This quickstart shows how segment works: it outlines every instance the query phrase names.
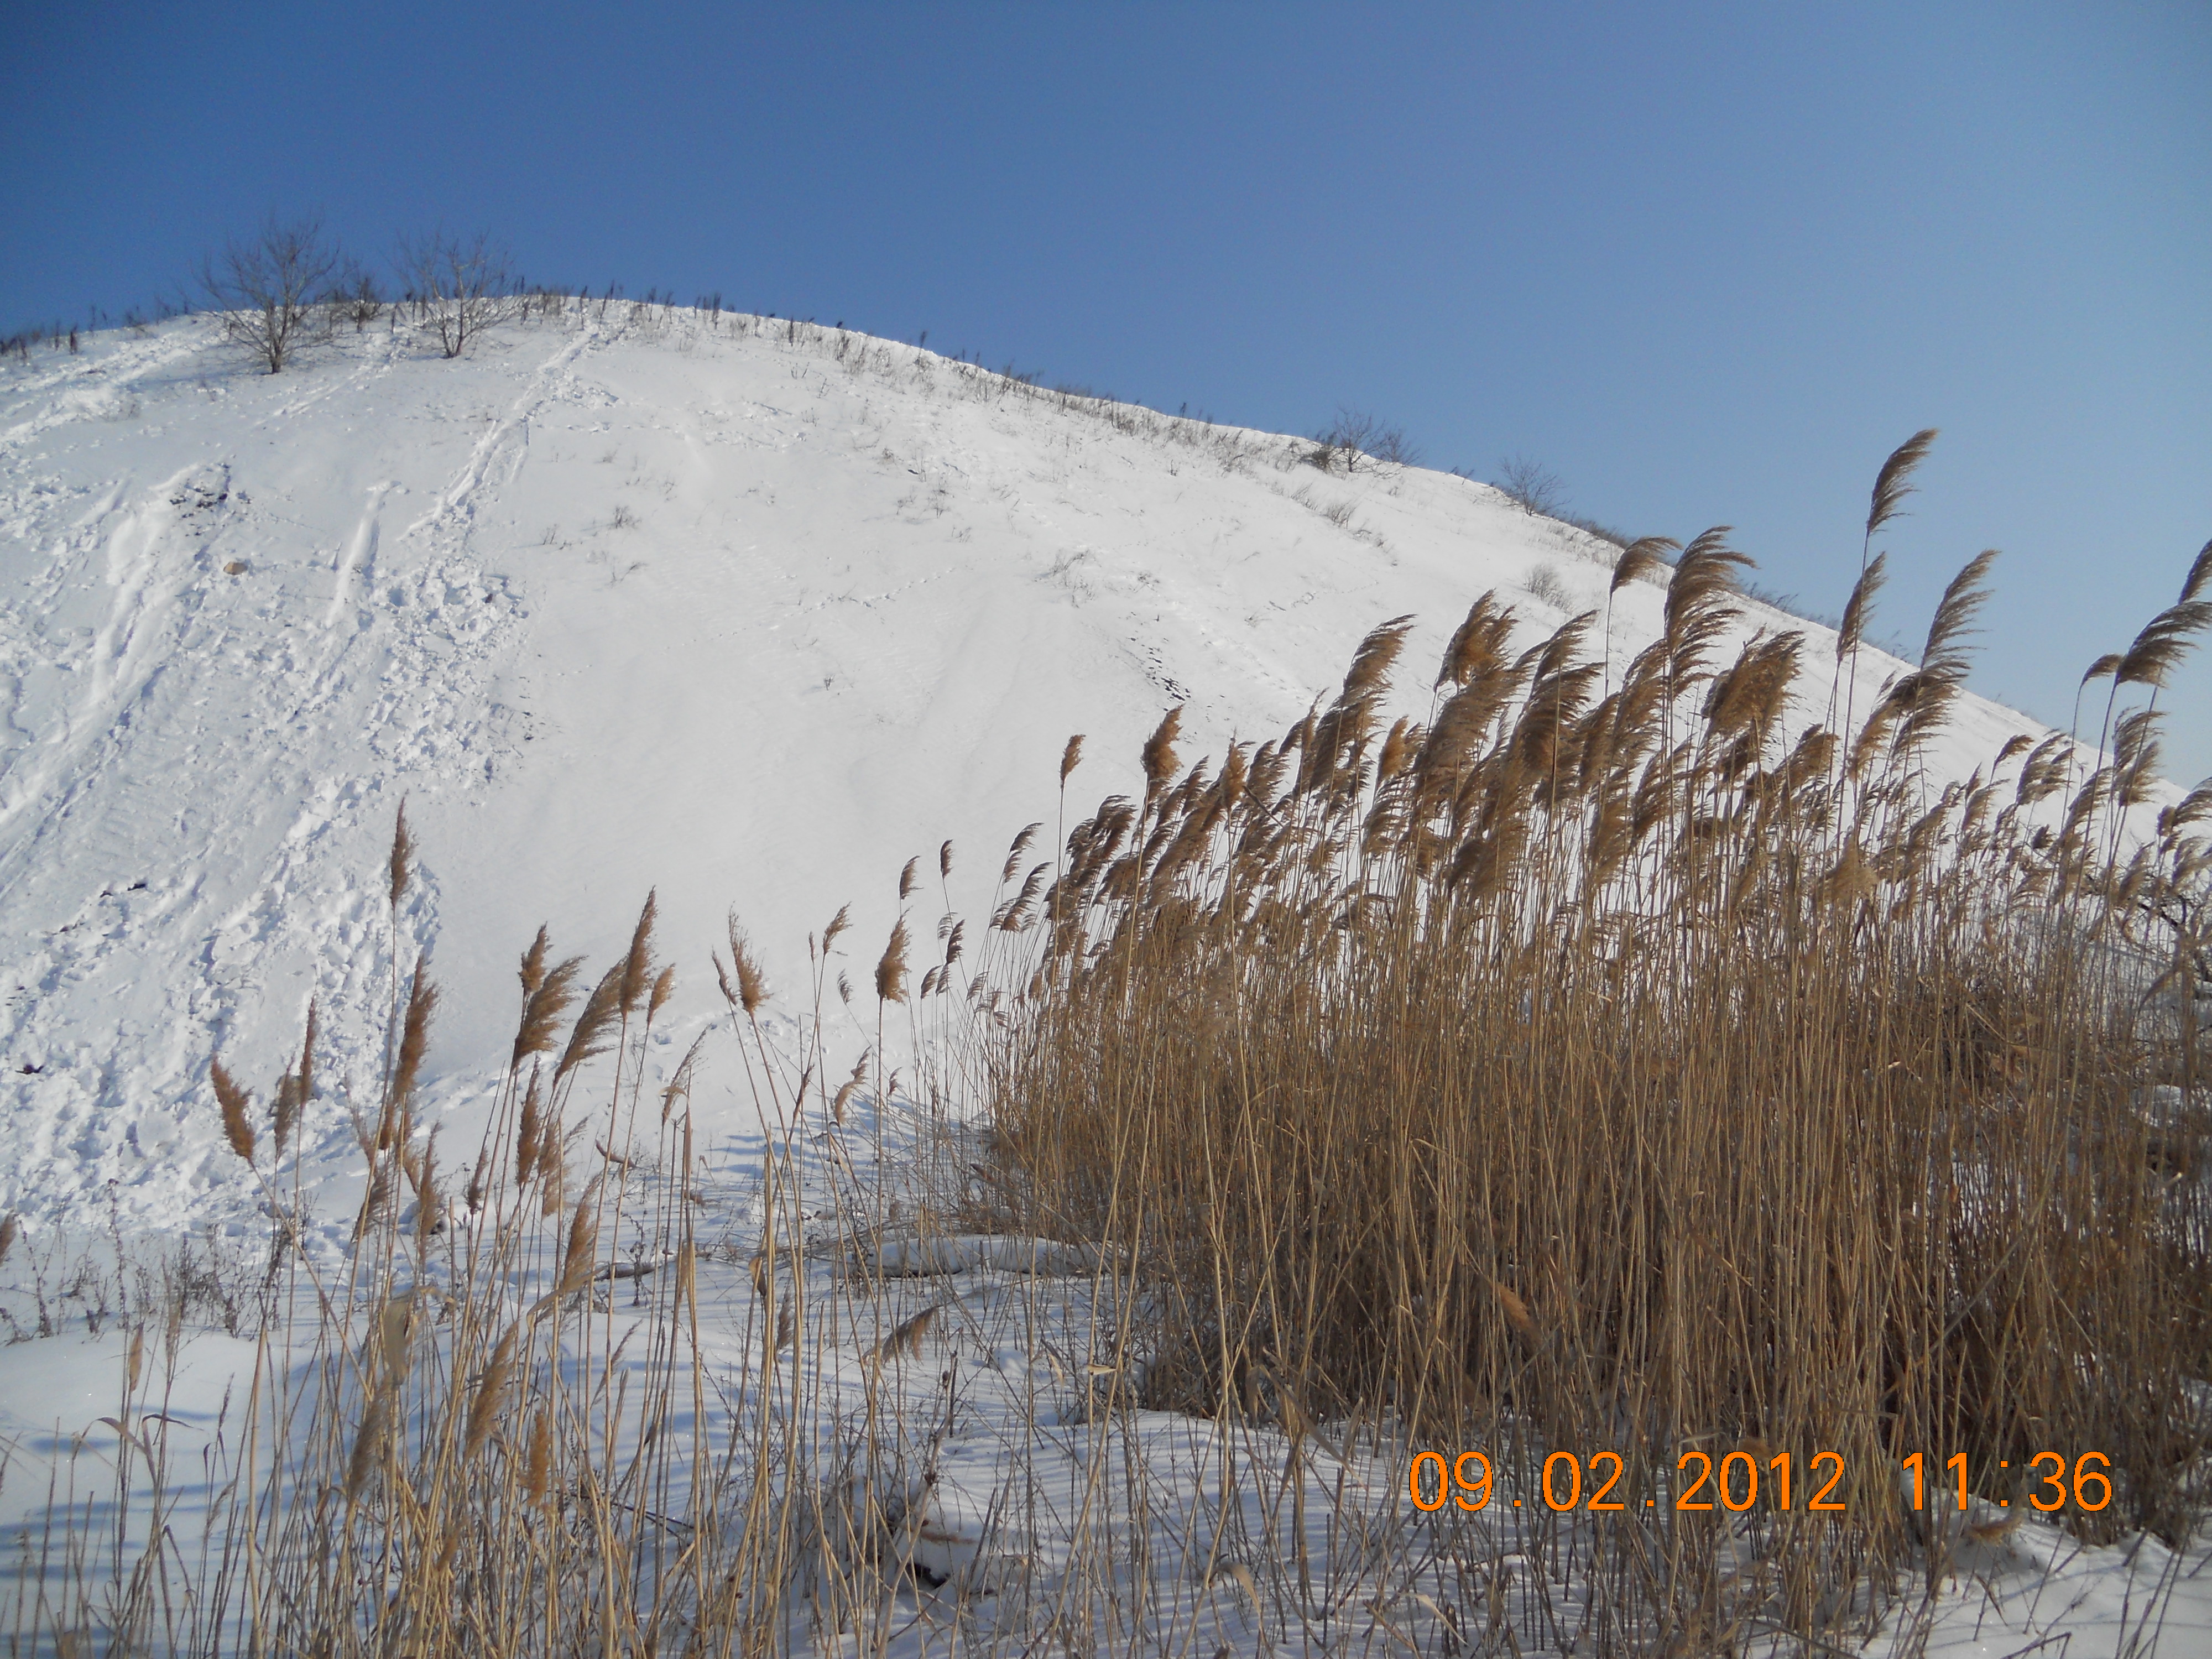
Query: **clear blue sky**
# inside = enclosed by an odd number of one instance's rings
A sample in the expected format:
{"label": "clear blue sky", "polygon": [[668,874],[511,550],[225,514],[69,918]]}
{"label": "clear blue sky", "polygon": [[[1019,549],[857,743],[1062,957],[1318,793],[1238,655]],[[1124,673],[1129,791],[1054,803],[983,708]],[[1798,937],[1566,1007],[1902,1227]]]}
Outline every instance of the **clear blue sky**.
{"label": "clear blue sky", "polygon": [[[434,222],[502,235],[532,280],[662,290],[852,325],[1237,422],[1309,431],[1348,404],[1401,424],[1437,466],[1538,457],[1567,480],[1577,510],[1634,533],[1689,534],[1729,522],[1768,586],[1832,615],[1856,572],[1868,486],[1886,452],[1921,425],[1944,428],[1914,514],[1887,537],[1894,576],[1875,631],[1916,645],[1942,582],[1981,547],[2002,549],[1977,689],[2063,725],[2081,669],[2168,603],[2212,526],[2212,3],[1791,4],[744,6],[117,4],[14,3],[0,154],[9,224],[0,243],[0,329],[147,304],[229,230],[310,207],[367,252]],[[2212,663],[2202,650],[2172,694],[2166,769],[2186,783],[2212,773]]]}

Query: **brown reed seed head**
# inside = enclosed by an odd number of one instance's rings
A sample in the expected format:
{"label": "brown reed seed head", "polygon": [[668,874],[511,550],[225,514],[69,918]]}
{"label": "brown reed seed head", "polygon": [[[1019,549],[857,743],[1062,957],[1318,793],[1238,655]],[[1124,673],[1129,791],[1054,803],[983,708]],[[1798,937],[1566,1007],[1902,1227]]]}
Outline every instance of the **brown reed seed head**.
{"label": "brown reed seed head", "polygon": [[1869,538],[1900,510],[1904,500],[1917,489],[1910,481],[1939,434],[1937,428],[1920,430],[1895,450],[1880,469],[1873,491],[1865,533]]}
{"label": "brown reed seed head", "polygon": [[496,1424],[518,1339],[519,1325],[511,1325],[501,1339],[478,1383],[471,1406],[465,1436],[465,1456],[471,1461],[482,1451]]}
{"label": "brown reed seed head", "polygon": [[[527,957],[524,976],[526,987],[524,1007],[511,1053],[510,1070],[516,1070],[525,1057],[551,1053],[559,1044],[558,1026],[576,996],[574,981],[583,965],[583,957],[571,957],[546,970],[538,945],[532,954],[538,955],[534,977]],[[547,937],[542,927],[538,937],[541,946]]]}
{"label": "brown reed seed head", "polygon": [[1172,778],[1178,769],[1175,744],[1178,737],[1182,708],[1179,704],[1168,711],[1144,746],[1141,759],[1147,782],[1147,796],[1156,794]]}
{"label": "brown reed seed head", "polygon": [[395,830],[388,863],[388,903],[395,909],[409,883],[415,848],[408,828],[405,815],[405,803],[404,799],[396,815]]}
{"label": "brown reed seed head", "polygon": [[1021,860],[1042,827],[1042,822],[1032,822],[1020,831],[1011,844],[999,878],[1001,885],[1012,881],[1019,867]]}
{"label": "brown reed seed head", "polygon": [[1066,741],[1060,763],[1059,773],[1060,781],[1064,784],[1080,762],[1085,738],[1083,734],[1073,734]]}
{"label": "brown reed seed head", "polygon": [[896,924],[875,971],[875,988],[879,1000],[888,1002],[903,1002],[905,999],[908,935],[906,918],[902,915]]}
{"label": "brown reed seed head", "polygon": [[404,1018],[402,1036],[388,1099],[392,1109],[402,1108],[414,1092],[427,1050],[431,1024],[439,999],[439,991],[427,975],[427,953],[418,953]]}
{"label": "brown reed seed head", "polygon": [[[2168,685],[2171,675],[2194,645],[2196,636],[2212,623],[2212,601],[2185,600],[2160,613],[2139,635],[2117,665],[2114,675],[2116,684],[2144,684],[2164,690]],[[2192,586],[2197,585],[2192,574]]]}
{"label": "brown reed seed head", "polygon": [[600,1181],[596,1176],[586,1186],[574,1209],[564,1248],[557,1294],[568,1294],[590,1281],[599,1231],[595,1207]]}
{"label": "brown reed seed head", "polygon": [[522,956],[520,969],[520,978],[526,1003],[536,992],[544,978],[546,960],[550,949],[550,934],[548,926],[541,924],[532,945]]}
{"label": "brown reed seed head", "polygon": [[886,1361],[902,1357],[918,1358],[923,1340],[942,1310],[941,1304],[933,1304],[899,1324],[870,1351],[866,1360],[871,1370],[878,1370]]}
{"label": "brown reed seed head", "polygon": [[311,996],[297,1074],[299,1103],[303,1106],[313,1098],[314,1082],[314,1053],[319,1034],[319,996]]}
{"label": "brown reed seed head", "polygon": [[842,1083],[832,1100],[831,1113],[835,1121],[841,1126],[844,1123],[847,1105],[852,1096],[860,1089],[864,1083],[871,1055],[869,1051],[864,1051],[853,1067],[848,1078]]}
{"label": "brown reed seed head", "polygon": [[279,1158],[291,1138],[302,1097],[298,1075],[288,1072],[279,1078],[272,1099],[272,1136]]}
{"label": "brown reed seed head", "polygon": [[3,1218],[0,1218],[0,1264],[3,1264],[21,1234],[21,1223],[19,1214],[11,1211]]}
{"label": "brown reed seed head", "polygon": [[541,1406],[532,1415],[523,1477],[524,1491],[531,1502],[543,1507],[549,1494],[551,1468],[552,1431],[551,1416],[549,1409]]}
{"label": "brown reed seed head", "polygon": [[1372,629],[1359,645],[1342,684],[1340,702],[1349,704],[1382,690],[1390,670],[1401,651],[1416,618],[1408,615],[1395,617]]}
{"label": "brown reed seed head", "polygon": [[541,1147],[543,1131],[539,1069],[535,1064],[520,1109],[513,1169],[513,1181],[518,1188],[527,1182],[537,1164]]}
{"label": "brown reed seed head", "polygon": [[218,1103],[225,1138],[232,1151],[243,1161],[252,1165],[255,1151],[255,1136],[248,1121],[250,1099],[246,1091],[236,1084],[217,1057],[210,1060],[210,1076]]}
{"label": "brown reed seed head", "polygon": [[556,1067],[553,1080],[556,1089],[562,1078],[586,1061],[608,1051],[622,1018],[621,989],[628,963],[619,962],[611,967],[585,1001]]}
{"label": "brown reed seed head", "polygon": [[1850,653],[1862,643],[1866,620],[1870,614],[1875,598],[1886,580],[1886,553],[1876,553],[1854,585],[1843,613],[1836,649],[1838,656]]}
{"label": "brown reed seed head", "polygon": [[654,971],[652,957],[652,937],[657,913],[657,889],[650,892],[641,911],[623,968],[618,996],[619,1014],[626,1019],[648,994]]}
{"label": "brown reed seed head", "polygon": [[898,885],[898,898],[902,902],[912,895],[918,884],[918,871],[921,859],[917,856],[908,860],[902,871]]}
{"label": "brown reed seed head", "polygon": [[1668,554],[1680,552],[1680,544],[1667,537],[1643,537],[1631,543],[1618,557],[1608,586],[1608,594],[1615,593],[1633,580],[1656,576],[1666,566]]}
{"label": "brown reed seed head", "polygon": [[356,1434],[348,1462],[343,1490],[348,1503],[356,1502],[366,1490],[382,1448],[390,1418],[391,1404],[389,1390],[380,1388],[374,1392]]}
{"label": "brown reed seed head", "polygon": [[[750,1018],[770,996],[764,973],[733,910],[727,918],[727,939],[737,984],[733,992],[726,976],[723,981],[724,995]],[[836,931],[842,931],[844,911],[841,909]],[[825,932],[825,940],[835,934]]]}

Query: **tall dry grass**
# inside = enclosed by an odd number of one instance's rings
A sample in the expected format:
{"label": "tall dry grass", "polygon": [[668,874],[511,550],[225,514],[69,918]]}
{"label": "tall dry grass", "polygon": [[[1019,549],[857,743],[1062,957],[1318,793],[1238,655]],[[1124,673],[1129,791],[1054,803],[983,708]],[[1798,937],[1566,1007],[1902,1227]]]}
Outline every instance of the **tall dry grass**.
{"label": "tall dry grass", "polygon": [[[2212,975],[2211,791],[2154,811],[2154,711],[2134,714],[2083,781],[2069,740],[2013,741],[1962,782],[1933,767],[1990,561],[1977,558],[1946,592],[1917,668],[1880,685],[1850,640],[1834,676],[1806,674],[1796,632],[1728,645],[1741,558],[1714,532],[1685,549],[1668,583],[1663,635],[1618,673],[1591,654],[1589,615],[1516,651],[1510,613],[1485,596],[1454,635],[1421,714],[1389,718],[1407,618],[1369,635],[1337,693],[1279,738],[1183,769],[1172,713],[1145,750],[1143,795],[1109,799],[1068,835],[984,1052],[999,1150],[995,1201],[1027,1226],[1109,1242],[1136,1263],[1153,1406],[1279,1426],[1296,1444],[1325,1422],[1388,1423],[1417,1446],[1485,1450],[1531,1496],[1547,1455],[1618,1453],[1627,1516],[1538,1515],[1554,1559],[1574,1559],[1590,1600],[1552,1632],[1608,1653],[1676,1651],[1871,1621],[1907,1569],[1941,1573],[1942,1514],[1899,1498],[1902,1462],[1918,1451],[1931,1475],[1964,1452],[1973,1496],[2021,1510],[2036,1454],[2110,1457],[2114,1500],[2063,1519],[2093,1540],[2141,1527],[2176,1540],[2204,1498],[2186,1485],[2212,1434],[2189,1386],[2212,1376],[2212,1117],[2194,1000]],[[1686,1452],[1795,1455],[1796,1508],[1677,1513]],[[1806,1469],[1821,1451],[1842,1456],[1844,1514],[1807,1514]],[[2154,643],[2200,629],[2209,547],[2177,606],[2144,632]],[[1869,533],[1894,506],[1929,433],[1884,468]],[[1466,1589],[1480,1605],[1498,1556],[1468,1531]]]}
{"label": "tall dry grass", "polygon": [[[885,1384],[854,1418],[833,1391],[841,1356],[867,1352],[878,1370],[920,1354],[928,1320],[888,1325],[881,1285],[841,1258],[884,1229],[884,1193],[856,1182],[802,1182],[801,1120],[817,1057],[775,1054],[753,1022],[767,988],[740,938],[731,1012],[750,1043],[753,1098],[771,1133],[753,1203],[760,1219],[750,1259],[732,1253],[729,1217],[714,1215],[690,1100],[703,1036],[664,1085],[647,1090],[645,1059],[675,979],[654,952],[655,902],[649,897],[628,948],[587,990],[580,957],[556,961],[543,928],[520,963],[520,1010],[505,1082],[480,1145],[448,1170],[436,1130],[417,1123],[418,1079],[439,996],[422,965],[394,983],[381,1086],[352,1122],[362,1167],[359,1203],[340,1253],[312,1252],[296,1121],[314,1094],[316,1018],[264,1107],[218,1058],[210,1077],[228,1146],[257,1178],[273,1228],[257,1345],[212,1425],[197,1422],[171,1395],[193,1335],[189,1285],[123,1307],[130,1334],[113,1413],[61,1443],[41,1518],[15,1538],[1,1626],[10,1654],[371,1655],[758,1654],[880,1624],[911,1567],[917,1514],[904,1479],[929,1425],[910,1422],[907,1395]],[[416,854],[402,815],[389,862],[394,919]]]}

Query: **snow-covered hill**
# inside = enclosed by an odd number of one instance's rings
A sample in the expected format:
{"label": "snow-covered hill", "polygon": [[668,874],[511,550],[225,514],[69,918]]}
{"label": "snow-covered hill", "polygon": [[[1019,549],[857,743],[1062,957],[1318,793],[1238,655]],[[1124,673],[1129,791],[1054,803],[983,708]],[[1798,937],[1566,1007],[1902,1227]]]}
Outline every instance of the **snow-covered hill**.
{"label": "snow-covered hill", "polygon": [[[1282,731],[1338,679],[1358,637],[1401,612],[1421,618],[1408,662],[1430,664],[1473,598],[1493,586],[1537,629],[1603,603],[1612,549],[1454,476],[1366,463],[1348,475],[1304,465],[1312,444],[1052,396],[909,347],[782,322],[599,307],[494,332],[455,362],[380,325],[264,376],[198,318],[0,369],[0,1211],[175,1224],[245,1202],[204,1078],[216,1050],[264,1088],[293,1048],[311,993],[323,1000],[325,1079],[369,1084],[393,967],[382,863],[403,797],[422,857],[399,922],[401,958],[427,948],[447,995],[430,1061],[432,1100],[462,1110],[488,1086],[513,1035],[515,956],[545,921],[558,950],[607,959],[657,886],[664,952],[684,975],[667,1053],[716,1011],[708,958],[734,904],[782,988],[803,984],[806,936],[853,902],[852,955],[865,968],[891,924],[899,866],[953,841],[952,905],[980,908],[1014,831],[1057,811],[1054,767],[1069,733],[1090,738],[1071,805],[1132,785],[1139,744],[1168,706],[1186,702],[1187,755]],[[2027,721],[1969,699],[1950,752],[1962,772]],[[1632,583],[1612,611],[1613,649],[1625,657],[1656,629],[1660,590]],[[339,1091],[331,1089],[309,1133],[347,1164]],[[1808,671],[1826,687],[1830,635],[1814,629]]]}

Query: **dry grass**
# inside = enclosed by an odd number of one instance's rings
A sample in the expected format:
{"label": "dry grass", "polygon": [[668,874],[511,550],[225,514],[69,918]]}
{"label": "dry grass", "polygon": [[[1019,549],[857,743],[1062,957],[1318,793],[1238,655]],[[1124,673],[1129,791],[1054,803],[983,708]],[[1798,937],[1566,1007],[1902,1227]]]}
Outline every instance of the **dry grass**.
{"label": "dry grass", "polygon": [[[112,1430],[128,1455],[105,1460],[76,1440],[40,1524],[23,1535],[6,1637],[10,1653],[561,1654],[766,1651],[806,1631],[851,1629],[880,1617],[901,1564],[877,1487],[851,1475],[898,1459],[908,1425],[896,1401],[864,1424],[838,1421],[823,1388],[835,1359],[815,1322],[824,1309],[880,1370],[919,1354],[931,1317],[872,1331],[865,1285],[809,1297],[762,1268],[762,1305],[717,1321],[738,1352],[713,1361],[701,1339],[700,1279],[715,1258],[696,1229],[699,1160],[689,1103],[696,1047],[665,1087],[647,1097],[643,1057],[674,978],[655,958],[650,898],[631,941],[561,1035],[580,962],[552,963],[543,931],[521,961],[522,1005],[507,1083],[463,1192],[438,1174],[436,1140],[414,1123],[416,1078],[437,992],[419,963],[396,1015],[380,1098],[356,1120],[368,1191],[348,1250],[335,1262],[300,1250],[298,1170],[260,1158],[253,1100],[218,1061],[211,1076],[225,1134],[276,1218],[255,1360],[226,1405],[210,1468],[191,1471],[168,1396],[195,1304],[183,1285],[113,1286],[131,1334]],[[804,1227],[793,1173],[805,1085],[761,1046],[757,1097],[768,1121],[783,1125],[760,1191],[767,1263],[796,1264]],[[308,1044],[277,1089],[277,1111],[295,1116],[313,1092],[313,1013]],[[737,930],[733,1011],[748,1021],[767,989]],[[415,852],[402,823],[392,849],[390,893],[404,890]],[[206,1511],[179,1514],[190,1474]],[[846,1225],[881,1231],[885,1218],[856,1209]],[[147,1321],[167,1335],[145,1360]],[[597,1156],[572,1168],[580,1139]]]}

